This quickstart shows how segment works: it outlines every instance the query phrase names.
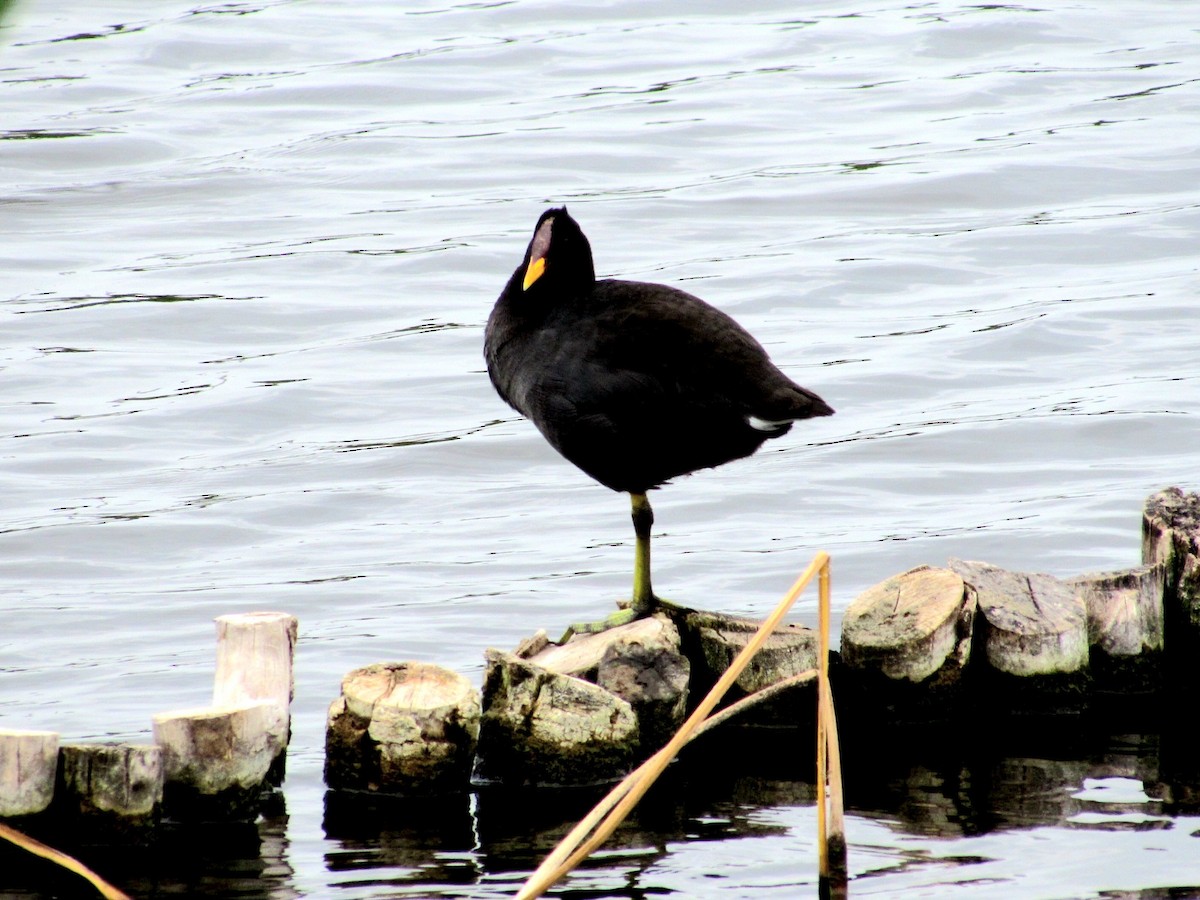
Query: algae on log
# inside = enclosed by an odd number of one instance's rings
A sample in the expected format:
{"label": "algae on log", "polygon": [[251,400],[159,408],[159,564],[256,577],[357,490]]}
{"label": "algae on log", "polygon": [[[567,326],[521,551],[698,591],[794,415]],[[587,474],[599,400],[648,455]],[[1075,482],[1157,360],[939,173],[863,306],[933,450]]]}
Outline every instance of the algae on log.
{"label": "algae on log", "polygon": [[507,785],[558,786],[592,784],[615,780],[625,775],[634,763],[639,745],[637,718],[630,704],[609,691],[581,679],[556,673],[508,653],[487,649],[483,695],[483,708],[474,780],[481,783],[495,782]]}
{"label": "algae on log", "polygon": [[877,671],[890,680],[944,686],[957,684],[970,658],[973,619],[976,608],[975,592],[954,571],[921,566],[881,582],[859,595],[848,607],[843,619],[841,648],[844,661],[853,669]]}
{"label": "algae on log", "polygon": [[441,667],[419,662],[389,662],[370,665],[347,673],[342,682],[342,695],[330,705],[327,718],[325,779],[328,787],[405,794],[425,794],[467,790],[479,729],[480,710],[478,696],[466,677]]}

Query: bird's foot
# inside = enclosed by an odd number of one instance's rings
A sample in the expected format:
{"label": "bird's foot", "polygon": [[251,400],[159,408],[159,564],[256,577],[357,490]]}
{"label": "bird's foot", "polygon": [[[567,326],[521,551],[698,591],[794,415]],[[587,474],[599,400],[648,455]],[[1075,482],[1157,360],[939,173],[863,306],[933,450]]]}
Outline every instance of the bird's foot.
{"label": "bird's foot", "polygon": [[622,608],[601,620],[595,622],[570,624],[558,643],[565,644],[576,634],[592,634],[604,632],[612,628],[632,622],[649,615],[659,608],[666,607],[676,608],[675,605],[656,597],[652,597],[647,601],[639,603],[632,600],[622,602]]}

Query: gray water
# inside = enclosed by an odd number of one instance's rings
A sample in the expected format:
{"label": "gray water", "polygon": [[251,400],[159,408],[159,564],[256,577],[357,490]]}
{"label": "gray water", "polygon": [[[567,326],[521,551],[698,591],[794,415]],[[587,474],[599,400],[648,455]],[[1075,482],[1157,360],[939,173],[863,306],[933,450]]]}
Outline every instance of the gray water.
{"label": "gray water", "polygon": [[[915,3],[453,3],[312,0],[108,2],[26,0],[7,9],[0,45],[0,725],[58,730],[65,740],[144,739],[153,713],[209,701],[216,614],[270,608],[297,614],[301,631],[286,807],[261,825],[262,848],[125,882],[200,895],[282,897],[509,896],[579,809],[525,827],[477,798],[442,833],[398,812],[356,837],[327,826],[321,774],[324,712],[346,670],[389,658],[434,661],[480,680],[483,649],[604,613],[627,591],[633,554],[627,502],[572,469],[494,395],[481,363],[482,325],[544,206],[566,202],[593,242],[599,274],[677,284],[735,315],[786,371],[838,408],[742,462],[682,479],[655,495],[655,586],[668,598],[763,617],[819,548],[832,553],[836,610],[887,575],[954,556],[1062,575],[1138,564],[1141,503],[1162,486],[1200,487],[1200,372],[1195,307],[1200,216],[1200,11],[1183,2]],[[1023,750],[991,762],[996,771],[1053,772],[1012,796],[1051,798],[1046,812],[997,813],[974,827],[920,828],[904,806],[850,808],[852,895],[1013,897],[1183,896],[1200,884],[1200,817],[1162,802],[1157,736],[1107,744],[1106,759],[1051,760]],[[812,787],[771,779],[678,798],[673,825],[652,818],[560,891],[562,896],[786,897],[816,893]],[[794,617],[814,623],[811,598]]]}

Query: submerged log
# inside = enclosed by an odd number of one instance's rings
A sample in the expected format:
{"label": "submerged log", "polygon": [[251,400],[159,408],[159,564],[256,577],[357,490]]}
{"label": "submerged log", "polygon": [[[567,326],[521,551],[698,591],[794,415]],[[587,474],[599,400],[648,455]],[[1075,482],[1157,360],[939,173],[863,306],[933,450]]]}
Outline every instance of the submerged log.
{"label": "submerged log", "polygon": [[47,809],[53,799],[58,761],[58,733],[45,731],[0,729],[0,819],[35,815]]}
{"label": "submerged log", "polygon": [[286,732],[285,713],[276,703],[252,703],[220,708],[210,707],[167,712],[153,716],[154,741],[162,747],[164,782],[164,815],[183,820],[234,820],[252,818],[257,815],[263,792],[268,789],[267,776],[281,751],[278,735]]}
{"label": "submerged log", "polygon": [[158,823],[164,789],[163,752],[158,745],[102,744],[68,744],[61,747],[60,779],[55,801],[56,814],[68,822],[70,827],[83,828],[112,835],[135,836]]}
{"label": "submerged log", "polygon": [[[977,594],[952,570],[921,566],[883,581],[859,595],[846,610],[842,625],[841,653],[845,664],[860,673],[878,673],[888,696],[878,698],[884,702],[924,699],[936,701],[948,690],[960,687],[970,656]],[[920,684],[920,693],[910,688]]]}
{"label": "submerged log", "polygon": [[327,717],[325,783],[332,788],[411,794],[467,790],[479,729],[480,709],[478,696],[466,678],[441,667],[418,662],[377,663],[351,672],[343,679],[341,696],[331,704]]}
{"label": "submerged log", "polygon": [[510,654],[488,649],[483,694],[483,707],[474,780],[483,783],[556,786],[592,784],[615,780],[629,771],[639,745],[637,718],[630,704],[611,692],[582,679],[556,673]]}
{"label": "submerged log", "polygon": [[1169,633],[1167,652],[1177,661],[1193,661],[1200,650],[1200,494],[1184,492],[1175,486],[1148,497],[1143,513],[1142,564],[1163,566],[1163,599],[1166,628]]}

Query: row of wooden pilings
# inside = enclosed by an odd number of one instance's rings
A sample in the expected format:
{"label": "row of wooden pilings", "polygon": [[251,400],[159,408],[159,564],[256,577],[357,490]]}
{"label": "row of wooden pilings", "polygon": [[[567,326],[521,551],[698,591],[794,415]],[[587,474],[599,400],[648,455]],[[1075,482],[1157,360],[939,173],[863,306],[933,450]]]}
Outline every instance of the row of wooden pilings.
{"label": "row of wooden pilings", "polygon": [[60,743],[57,732],[0,729],[0,819],[38,824],[40,832],[81,832],[111,840],[143,836],[164,818],[180,822],[245,820],[257,817],[265,792],[282,783],[289,735],[297,620],[286,613],[254,612],[217,618],[217,655],[212,706],[171,711],[153,716],[151,741],[143,743]]}
{"label": "row of wooden pilings", "polygon": [[[1123,704],[1149,708],[1168,691],[1190,691],[1200,682],[1195,661],[1200,650],[1200,496],[1172,488],[1150,496],[1143,511],[1141,567],[1064,579],[953,559],[946,567],[921,566],[878,583],[851,602],[843,618],[841,654],[832,670],[840,727],[872,737],[885,724],[996,719],[1010,714],[1056,716]],[[462,675],[419,662],[380,663],[350,672],[329,711],[325,782],[331,787],[371,792],[434,793],[488,783],[511,785],[586,785],[617,779],[664,743],[746,642],[759,623],[699,610],[670,607],[650,618],[556,646],[537,636],[513,653],[488,650],[482,697]],[[786,625],[778,629],[729,693],[743,723],[811,728],[816,708],[812,672],[817,666],[817,635],[806,627]]]}
{"label": "row of wooden pilings", "polygon": [[[859,596],[843,616],[841,653],[832,672],[841,723],[849,730],[886,719],[1076,710],[1104,696],[1144,699],[1159,694],[1172,665],[1195,687],[1200,642],[1200,497],[1172,488],[1151,496],[1144,505],[1141,567],[1064,580],[957,560],[944,568],[921,567],[887,579]],[[349,673],[327,716],[325,779],[331,789],[428,795],[485,784],[593,784],[618,778],[661,745],[744,645],[758,624],[710,612],[673,608],[655,617],[558,647],[538,638],[511,654],[489,649],[482,695],[462,675],[423,662],[378,663]],[[296,620],[282,612],[220,617],[213,706],[155,715],[152,744],[59,744],[56,734],[0,730],[0,819],[54,814],[56,822],[131,826],[159,821],[254,817],[264,790],[280,783],[288,736]],[[817,667],[817,637],[810,629],[787,624],[776,631],[727,697],[760,722],[809,727],[816,709],[809,672]]]}

